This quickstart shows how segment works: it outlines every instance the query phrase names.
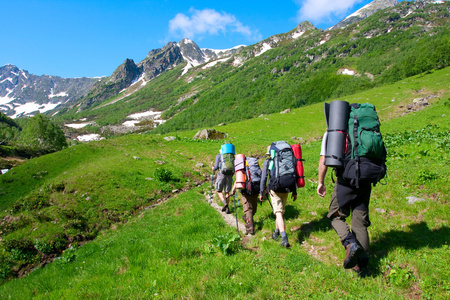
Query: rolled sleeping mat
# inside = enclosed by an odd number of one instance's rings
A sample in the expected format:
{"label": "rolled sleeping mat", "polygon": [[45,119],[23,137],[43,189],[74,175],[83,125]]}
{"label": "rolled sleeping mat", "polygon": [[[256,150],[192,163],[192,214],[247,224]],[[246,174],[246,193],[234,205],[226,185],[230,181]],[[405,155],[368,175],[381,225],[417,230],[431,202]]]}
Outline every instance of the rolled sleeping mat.
{"label": "rolled sleeping mat", "polygon": [[246,179],[245,172],[244,174],[243,170],[238,170],[240,171],[236,171],[236,189],[244,189],[245,187],[245,183]]}
{"label": "rolled sleeping mat", "polygon": [[345,101],[336,100],[331,102],[328,106],[328,113],[327,110],[327,103],[325,108],[325,112],[327,120],[327,130],[330,131],[336,130],[337,131],[347,131],[348,127],[349,107],[349,103]]}
{"label": "rolled sleeping mat", "polygon": [[235,171],[243,170],[245,167],[245,155],[243,154],[238,154],[236,155],[235,156],[234,164],[235,166]]}
{"label": "rolled sleeping mat", "polygon": [[221,148],[222,154],[226,154],[230,153],[235,154],[235,146],[232,144],[224,144],[220,146],[222,147]]}
{"label": "rolled sleeping mat", "polygon": [[296,159],[296,172],[298,176],[297,183],[297,187],[300,188],[305,186],[304,173],[303,165],[302,152],[301,146],[299,144],[295,144],[291,146],[294,155]]}
{"label": "rolled sleeping mat", "polygon": [[342,167],[346,149],[346,143],[348,126],[349,110],[349,102],[337,100],[332,102],[329,104],[325,104],[325,115],[327,123],[327,139],[326,144],[325,165],[333,167]]}
{"label": "rolled sleeping mat", "polygon": [[346,133],[337,131],[327,132],[325,163],[324,164],[331,167],[341,167],[343,166],[346,147]]}

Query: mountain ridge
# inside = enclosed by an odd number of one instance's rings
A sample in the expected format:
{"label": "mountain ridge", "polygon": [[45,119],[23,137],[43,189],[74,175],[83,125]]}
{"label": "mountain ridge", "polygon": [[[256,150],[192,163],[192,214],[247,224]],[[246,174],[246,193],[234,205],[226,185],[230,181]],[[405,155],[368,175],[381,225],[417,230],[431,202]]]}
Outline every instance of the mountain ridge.
{"label": "mountain ridge", "polygon": [[[226,62],[237,68],[243,66],[245,62],[262,56],[265,52],[279,47],[291,41],[302,38],[311,45],[307,49],[318,47],[334,36],[333,29],[322,30],[315,28],[310,22],[306,21],[301,23],[294,29],[286,33],[277,34],[250,46],[239,46],[224,50],[216,50],[205,48],[200,49],[192,40],[184,39],[179,42],[169,42],[163,48],[151,50],[143,60],[137,63],[131,59],[127,59],[109,76],[89,82],[88,86],[78,100],[58,102],[44,101],[46,99],[41,96],[40,101],[35,104],[45,108],[39,111],[53,114],[58,111],[64,113],[73,109],[79,112],[100,107],[106,105],[112,104],[131,95],[145,87],[149,82],[167,71],[174,69],[181,64],[182,69],[179,79],[201,65],[204,70]],[[362,15],[363,20],[381,9],[380,4],[389,7],[398,6],[398,0],[375,0],[368,5],[344,19],[351,23],[334,30],[341,30],[362,19],[354,18],[355,15]],[[26,101],[15,101],[18,105],[12,107],[8,101],[13,96],[10,92],[13,87],[5,88],[0,85],[0,109],[10,116],[26,115],[26,113],[19,114],[14,109],[21,104],[26,105]],[[62,96],[64,91],[57,89],[47,89],[47,99],[55,100],[60,98],[52,99],[57,95]],[[289,71],[290,66],[275,68],[271,72],[282,73]],[[314,62],[318,62],[326,57],[304,54]],[[417,1],[413,4],[418,7],[425,5],[431,1]],[[190,74],[185,80],[189,82],[198,77]],[[319,41],[315,41],[318,35],[317,33],[323,33]],[[52,111],[44,105],[53,104]],[[6,78],[0,77],[1,84],[5,83]],[[374,11],[369,11],[368,7],[372,7]],[[176,97],[185,97],[184,94]],[[115,99],[112,101],[105,101],[109,99]],[[299,63],[295,62],[294,66]]]}

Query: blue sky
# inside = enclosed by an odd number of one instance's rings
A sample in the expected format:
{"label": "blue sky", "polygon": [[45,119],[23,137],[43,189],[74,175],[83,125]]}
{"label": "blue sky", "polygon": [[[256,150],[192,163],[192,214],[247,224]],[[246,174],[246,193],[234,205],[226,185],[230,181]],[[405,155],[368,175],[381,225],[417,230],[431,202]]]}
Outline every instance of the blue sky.
{"label": "blue sky", "polygon": [[136,63],[144,59],[150,50],[160,48],[170,41],[177,42],[186,37],[192,39],[202,48],[225,49],[240,45],[250,45],[276,34],[287,32],[295,28],[298,23],[307,20],[317,27],[325,29],[372,1],[368,0],[303,0],[259,1],[243,0],[211,1],[145,0],[2,0],[0,6],[2,12],[0,19],[3,34],[0,46],[0,67],[10,63],[37,75],[52,75],[64,77],[86,77],[109,76],[127,58],[133,59]]}

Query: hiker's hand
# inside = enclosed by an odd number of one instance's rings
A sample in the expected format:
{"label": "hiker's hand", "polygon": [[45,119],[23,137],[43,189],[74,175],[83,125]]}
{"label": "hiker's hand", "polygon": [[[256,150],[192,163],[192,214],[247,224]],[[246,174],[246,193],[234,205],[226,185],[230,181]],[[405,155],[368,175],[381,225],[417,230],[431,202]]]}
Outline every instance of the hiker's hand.
{"label": "hiker's hand", "polygon": [[297,197],[297,195],[291,195],[291,197],[294,203],[296,201]]}
{"label": "hiker's hand", "polygon": [[324,184],[319,183],[317,190],[318,195],[322,197],[324,197],[326,193],[326,188]]}
{"label": "hiker's hand", "polygon": [[263,202],[263,198],[264,199],[263,195],[260,195],[259,198],[260,202]]}

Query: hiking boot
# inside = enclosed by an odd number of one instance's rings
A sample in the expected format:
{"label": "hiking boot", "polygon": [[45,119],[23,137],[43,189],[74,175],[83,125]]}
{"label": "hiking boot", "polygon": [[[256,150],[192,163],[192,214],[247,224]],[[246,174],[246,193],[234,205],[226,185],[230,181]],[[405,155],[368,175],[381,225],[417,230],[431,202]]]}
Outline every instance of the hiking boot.
{"label": "hiking boot", "polygon": [[281,237],[281,241],[280,245],[283,247],[288,248],[292,247],[291,246],[288,241],[288,238],[286,237]]}
{"label": "hiking boot", "polygon": [[253,227],[246,227],[246,234],[254,235],[255,234],[254,229]]}
{"label": "hiking boot", "polygon": [[272,234],[272,238],[273,240],[278,241],[279,236],[279,232],[274,231]]}
{"label": "hiking boot", "polygon": [[350,269],[356,266],[357,262],[359,256],[363,250],[363,248],[356,243],[354,242],[355,243],[351,243],[346,246],[346,254],[345,259],[343,265],[345,269]]}
{"label": "hiking boot", "polygon": [[361,251],[363,252],[359,255],[357,262],[357,266],[361,267],[362,268],[366,268],[369,263],[369,256],[365,251]]}
{"label": "hiking boot", "polygon": [[226,206],[225,213],[228,214],[230,214],[229,206],[227,204]]}
{"label": "hiking boot", "polygon": [[222,208],[222,212],[224,212],[228,210],[228,205],[226,204],[224,204]]}
{"label": "hiking boot", "polygon": [[364,278],[367,276],[367,271],[365,267],[361,267],[357,265],[351,269],[359,276],[359,277]]}

